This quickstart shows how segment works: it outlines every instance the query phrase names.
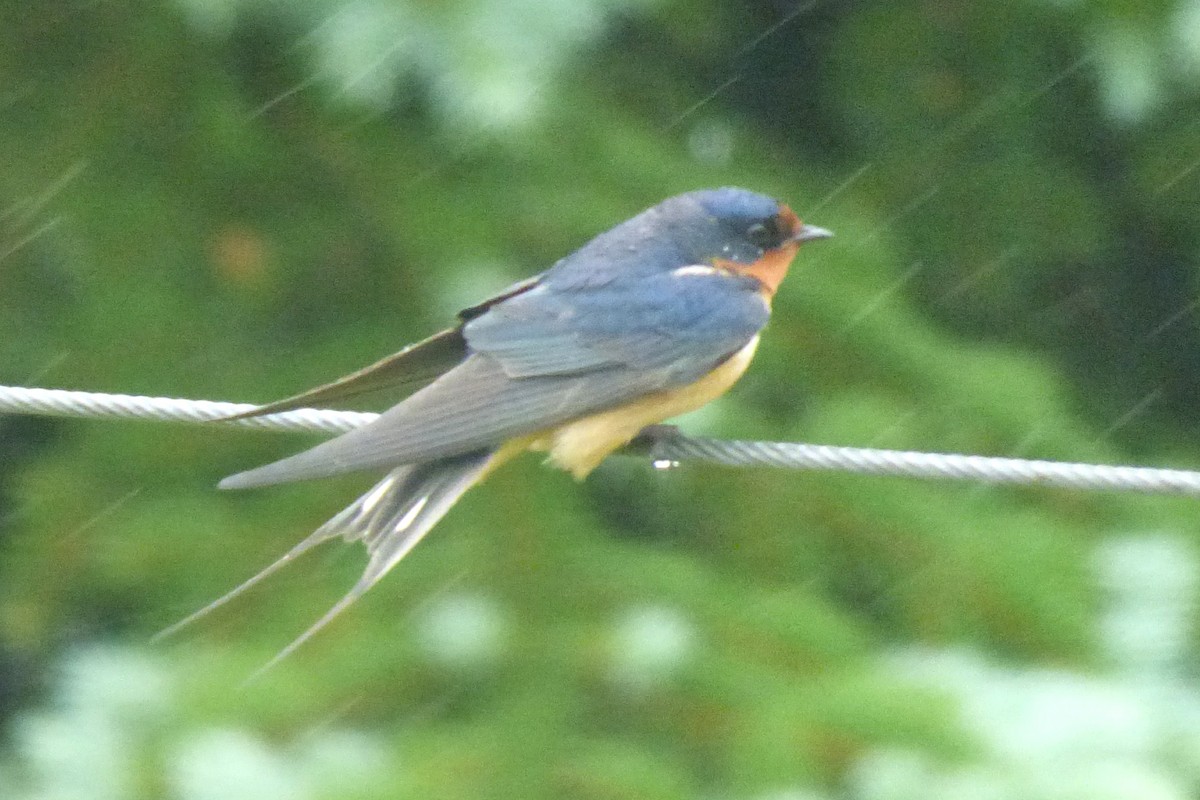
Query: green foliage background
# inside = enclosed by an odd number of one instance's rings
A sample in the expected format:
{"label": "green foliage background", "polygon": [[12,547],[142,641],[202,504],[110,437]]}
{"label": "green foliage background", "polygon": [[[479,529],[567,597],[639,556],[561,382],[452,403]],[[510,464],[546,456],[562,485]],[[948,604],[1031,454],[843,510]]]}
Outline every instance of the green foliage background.
{"label": "green foliage background", "polygon": [[[677,191],[733,183],[775,195],[839,236],[804,251],[782,291],[755,367],[732,394],[684,424],[715,435],[1093,461],[1196,465],[1200,354],[1195,307],[1200,215],[1200,7],[1195,2],[736,2],[732,0],[363,0],[0,3],[0,383],[262,402],[344,374],[444,325],[457,309],[546,266],[603,229]],[[0,797],[706,797],[946,797],[942,770],[991,762],[960,695],[913,679],[888,659],[897,651],[968,652],[1006,669],[1059,669],[1085,679],[1120,672],[1101,623],[1105,599],[1093,567],[1098,545],[1119,535],[1165,534],[1187,551],[1198,535],[1196,501],[701,467],[663,471],[615,458],[581,486],[527,458],[470,494],[410,558],[353,610],[262,680],[238,686],[353,582],[362,554],[333,545],[164,645],[147,637],[253,573],[367,487],[359,477],[234,495],[214,491],[218,478],[302,447],[309,439],[148,424],[52,421],[0,418],[0,723]],[[861,777],[872,753],[921,753],[927,768],[904,796]],[[1197,787],[1200,757],[1160,767],[1183,793]],[[1177,657],[1194,653],[1188,628]]]}

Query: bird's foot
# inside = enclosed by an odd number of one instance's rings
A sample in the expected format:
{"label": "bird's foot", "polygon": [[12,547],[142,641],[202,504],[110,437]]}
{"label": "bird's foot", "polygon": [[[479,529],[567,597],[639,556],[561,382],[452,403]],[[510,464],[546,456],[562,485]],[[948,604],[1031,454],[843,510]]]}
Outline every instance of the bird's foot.
{"label": "bird's foot", "polygon": [[662,424],[656,424],[644,427],[627,446],[626,451],[636,455],[648,455],[655,463],[670,460],[664,453],[664,447],[682,434],[676,425]]}

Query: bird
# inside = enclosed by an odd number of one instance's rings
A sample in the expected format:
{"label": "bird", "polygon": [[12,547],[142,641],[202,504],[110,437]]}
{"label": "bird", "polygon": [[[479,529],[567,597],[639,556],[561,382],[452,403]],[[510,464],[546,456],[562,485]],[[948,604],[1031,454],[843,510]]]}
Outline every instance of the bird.
{"label": "bird", "polygon": [[335,537],[364,543],[369,559],[360,578],[341,600],[275,657],[264,670],[292,652],[371,588],[427,534],[467,490],[508,460],[525,451],[545,451],[549,462],[582,480],[609,454],[629,443],[643,429],[702,406],[727,391],[747,369],[771,312],[772,300],[801,244],[833,236],[830,230],[804,223],[786,204],[750,190],[728,187],[693,191],[668,198],[599,235],[542,272],[460,312],[455,325],[339,380],[236,416],[248,417],[325,404],[384,387],[402,388],[410,394],[369,423],[289,457],[226,477],[220,489],[243,489],[369,470],[387,471],[371,489],[258,574],[159,634],[166,636],[229,601],[313,547]]}

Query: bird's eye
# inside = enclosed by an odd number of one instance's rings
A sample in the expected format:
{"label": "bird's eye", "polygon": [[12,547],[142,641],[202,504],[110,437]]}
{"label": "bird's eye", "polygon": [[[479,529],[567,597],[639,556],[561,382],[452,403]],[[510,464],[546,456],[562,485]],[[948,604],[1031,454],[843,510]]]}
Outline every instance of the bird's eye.
{"label": "bird's eye", "polygon": [[777,247],[782,241],[777,221],[773,218],[751,225],[746,231],[746,237],[755,245],[763,249],[771,249]]}

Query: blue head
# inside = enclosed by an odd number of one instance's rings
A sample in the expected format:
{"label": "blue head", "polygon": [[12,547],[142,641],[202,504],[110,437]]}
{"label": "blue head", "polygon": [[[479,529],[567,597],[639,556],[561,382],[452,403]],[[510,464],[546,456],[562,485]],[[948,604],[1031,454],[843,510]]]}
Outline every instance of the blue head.
{"label": "blue head", "polygon": [[712,263],[715,259],[747,265],[754,263],[768,251],[783,247],[796,234],[799,221],[788,207],[770,197],[739,188],[726,187],[717,189],[696,191],[680,197],[690,199],[702,213],[687,227],[693,253],[699,263]]}
{"label": "blue head", "polygon": [[657,207],[667,211],[666,215],[674,218],[674,238],[690,263],[718,265],[753,274],[767,263],[789,262],[802,242],[830,236],[829,231],[813,226],[806,226],[787,205],[767,196],[735,187],[699,190],[668,199]]}
{"label": "blue head", "polygon": [[[668,272],[687,265],[719,266],[752,274],[765,265],[782,264],[784,270],[801,242],[832,235],[823,229],[804,225],[789,207],[767,196],[736,187],[690,191],[667,199],[595,238],[561,263],[556,270],[588,283],[608,280],[618,274]],[[779,279],[772,279],[771,292]]]}

